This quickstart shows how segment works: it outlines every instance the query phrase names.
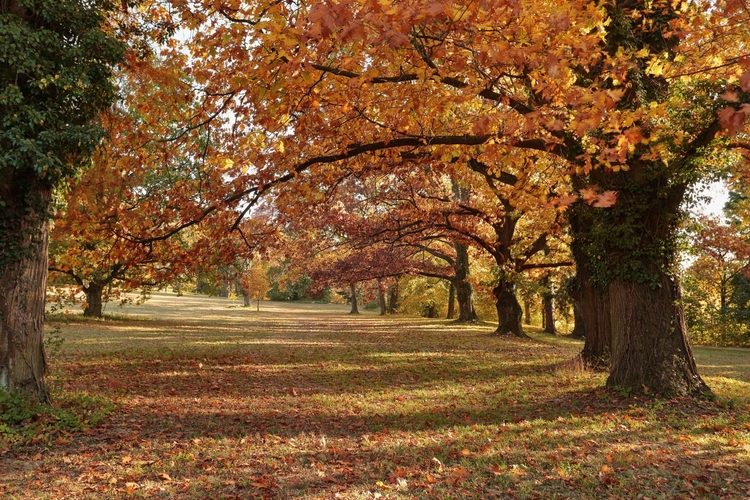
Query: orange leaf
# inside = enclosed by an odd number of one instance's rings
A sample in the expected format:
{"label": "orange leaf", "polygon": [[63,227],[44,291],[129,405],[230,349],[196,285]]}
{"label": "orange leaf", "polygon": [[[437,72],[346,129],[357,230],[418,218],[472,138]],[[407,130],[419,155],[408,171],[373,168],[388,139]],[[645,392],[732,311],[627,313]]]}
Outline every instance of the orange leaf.
{"label": "orange leaf", "polygon": [[589,188],[585,188],[580,190],[581,195],[583,199],[586,203],[591,204],[597,200],[599,195],[595,187],[591,187]]}

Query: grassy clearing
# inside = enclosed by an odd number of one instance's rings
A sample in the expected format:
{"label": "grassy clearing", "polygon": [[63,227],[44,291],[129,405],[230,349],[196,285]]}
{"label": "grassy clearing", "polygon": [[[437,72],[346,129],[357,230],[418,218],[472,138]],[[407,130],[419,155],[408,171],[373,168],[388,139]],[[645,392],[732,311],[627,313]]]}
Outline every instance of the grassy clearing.
{"label": "grassy clearing", "polygon": [[72,433],[55,433],[36,443],[0,449],[0,496],[7,498],[483,498],[681,498],[746,498],[750,493],[750,352],[737,350],[695,349],[702,373],[717,395],[716,402],[630,400],[601,390],[604,375],[557,367],[581,349],[577,341],[535,333],[531,341],[491,337],[492,326],[459,326],[446,321],[405,317],[381,318],[372,314],[350,317],[343,306],[263,304],[260,313],[225,300],[157,294],[149,304],[117,311],[129,317],[159,318],[147,321],[75,322],[59,324],[65,341],[52,361],[51,385],[58,399],[74,393],[113,403],[115,410],[97,425]]}

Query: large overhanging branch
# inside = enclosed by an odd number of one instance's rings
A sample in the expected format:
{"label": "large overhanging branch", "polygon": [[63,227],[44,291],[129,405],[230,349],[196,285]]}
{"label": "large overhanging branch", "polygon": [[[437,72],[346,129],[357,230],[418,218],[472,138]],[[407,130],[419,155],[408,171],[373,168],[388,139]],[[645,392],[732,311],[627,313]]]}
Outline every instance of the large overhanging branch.
{"label": "large overhanging branch", "polygon": [[[534,110],[525,104],[507,95],[499,93],[489,88],[485,88],[477,92],[477,96],[503,104],[523,115],[531,114]],[[395,76],[387,76],[373,77],[363,80],[368,83],[375,84],[398,83],[411,82],[420,80],[420,76],[415,73],[406,73]],[[306,63],[311,67],[317,70],[352,79],[362,77],[362,75],[350,71],[328,66],[312,63]],[[440,75],[436,72],[435,74],[441,83],[457,89],[464,89],[469,87],[469,84],[455,77],[445,77]]]}

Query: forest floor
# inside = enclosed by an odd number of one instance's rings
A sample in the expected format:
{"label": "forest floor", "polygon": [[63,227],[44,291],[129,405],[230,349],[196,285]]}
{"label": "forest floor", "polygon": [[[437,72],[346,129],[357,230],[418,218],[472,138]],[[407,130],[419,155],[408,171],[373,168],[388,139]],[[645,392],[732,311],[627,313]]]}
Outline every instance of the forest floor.
{"label": "forest floor", "polygon": [[345,306],[304,304],[262,303],[260,313],[225,299],[157,293],[144,306],[128,306],[114,320],[84,321],[78,315],[47,323],[52,341],[61,336],[63,345],[51,344],[49,385],[56,406],[69,411],[43,423],[28,419],[28,432],[0,432],[0,499],[203,498],[402,499],[413,498],[746,498],[750,496],[750,351],[695,349],[700,370],[717,396],[713,401],[643,399],[603,390],[605,375],[584,371],[569,362],[582,347],[579,341],[532,332],[533,340],[491,336],[492,324],[458,325],[449,321],[400,316],[348,315]]}

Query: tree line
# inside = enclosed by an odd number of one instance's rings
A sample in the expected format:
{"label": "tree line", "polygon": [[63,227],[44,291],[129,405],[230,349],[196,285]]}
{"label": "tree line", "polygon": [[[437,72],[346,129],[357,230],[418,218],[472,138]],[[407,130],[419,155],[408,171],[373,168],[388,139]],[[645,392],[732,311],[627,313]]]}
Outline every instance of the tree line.
{"label": "tree line", "polygon": [[[319,273],[320,281],[383,280],[406,271],[450,280],[462,320],[473,320],[468,254],[476,248],[493,260],[492,288],[498,321],[497,334],[523,335],[517,289],[526,272],[574,266],[575,277],[567,288],[585,333],[584,362],[609,370],[608,386],[661,395],[699,395],[710,391],[698,374],[692,354],[678,276],[685,208],[701,182],[724,174],[742,175],[750,59],[734,50],[746,44],[744,4],[732,0],[721,4],[613,1],[599,3],[576,0],[550,5],[531,2],[391,1],[356,0],[304,3],[278,0],[160,3],[90,1],[2,0],[2,38],[2,222],[0,380],[2,388],[26,390],[45,400],[42,325],[47,267],[68,275],[91,297],[114,280],[150,287],[200,262],[258,258],[274,249]],[[48,220],[56,208],[54,260],[47,266]],[[90,278],[77,278],[74,270],[88,266]]]}

